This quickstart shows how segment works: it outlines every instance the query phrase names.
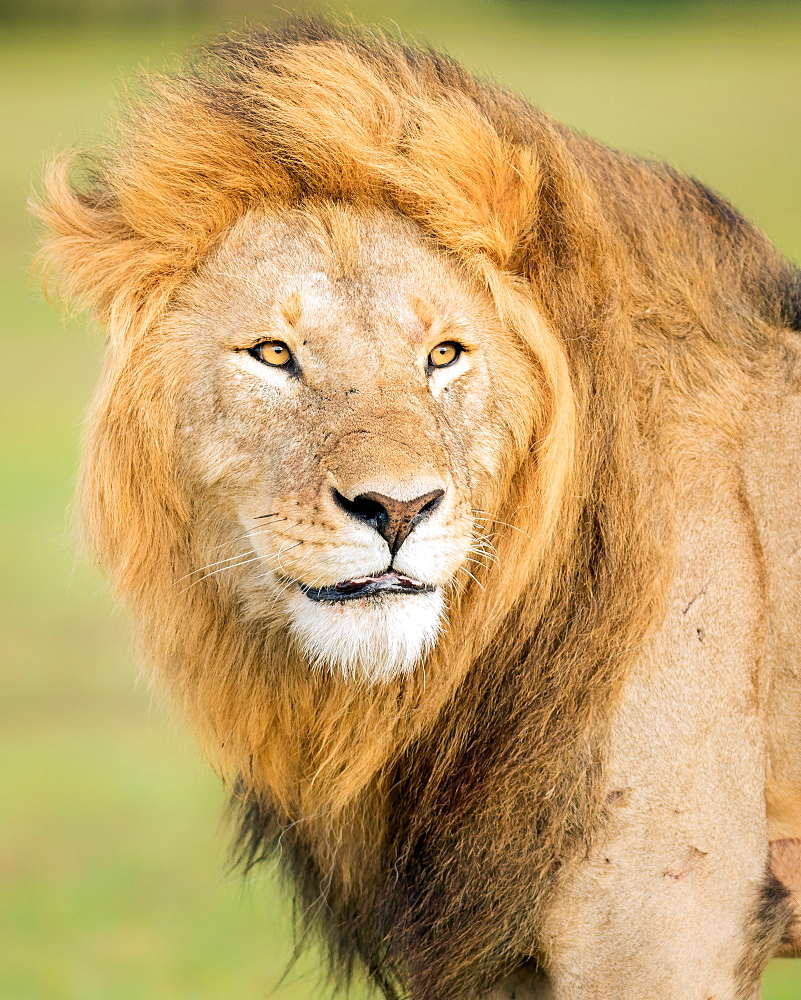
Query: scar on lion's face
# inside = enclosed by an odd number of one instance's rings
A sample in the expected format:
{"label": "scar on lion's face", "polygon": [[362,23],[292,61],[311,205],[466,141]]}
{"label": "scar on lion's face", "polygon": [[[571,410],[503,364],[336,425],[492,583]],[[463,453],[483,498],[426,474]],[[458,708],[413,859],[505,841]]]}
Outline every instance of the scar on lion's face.
{"label": "scar on lion's face", "polygon": [[[312,663],[379,680],[410,670],[429,652],[447,622],[448,602],[491,554],[484,541],[483,512],[493,509],[503,455],[514,447],[510,427],[532,422],[517,401],[516,381],[532,379],[531,361],[502,336],[487,298],[409,223],[380,211],[368,217],[328,206],[325,214],[358,233],[347,248],[322,237],[320,222],[309,212],[253,213],[242,220],[196,277],[166,327],[180,357],[191,351],[199,360],[181,390],[182,455],[192,488],[213,500],[214,530],[224,541],[244,536],[253,551],[236,575],[253,614],[282,619]],[[215,416],[213,441],[199,439],[192,429],[211,411]],[[231,562],[208,570],[225,573]]]}

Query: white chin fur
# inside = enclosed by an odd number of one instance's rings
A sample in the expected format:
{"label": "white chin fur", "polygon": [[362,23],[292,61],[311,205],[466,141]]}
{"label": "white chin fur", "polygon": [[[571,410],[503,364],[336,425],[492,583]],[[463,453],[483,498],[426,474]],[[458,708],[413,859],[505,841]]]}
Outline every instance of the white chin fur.
{"label": "white chin fur", "polygon": [[311,665],[340,671],[348,679],[362,678],[372,683],[386,681],[410,672],[431,650],[443,626],[443,600],[439,591],[409,595],[391,595],[332,603],[313,601],[295,589],[288,601],[290,629],[300,644]]}

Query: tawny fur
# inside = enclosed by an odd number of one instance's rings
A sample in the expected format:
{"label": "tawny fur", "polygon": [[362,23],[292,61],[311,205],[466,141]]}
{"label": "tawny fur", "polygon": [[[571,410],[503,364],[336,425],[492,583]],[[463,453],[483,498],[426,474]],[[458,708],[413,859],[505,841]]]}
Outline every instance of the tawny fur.
{"label": "tawny fur", "polygon": [[[444,56],[355,30],[308,23],[223,40],[178,76],[152,79],[124,123],[116,150],[93,163],[84,182],[71,181],[69,159],[53,165],[40,213],[53,233],[47,250],[64,274],[66,292],[90,304],[110,333],[107,365],[90,420],[80,491],[90,538],[139,625],[145,655],[191,716],[209,755],[242,804],[242,850],[249,861],[268,851],[278,835],[303,903],[324,925],[336,967],[346,976],[357,959],[384,990],[434,1000],[472,995],[539,957],[539,921],[556,885],[604,825],[601,797],[605,736],[635,653],[661,619],[671,567],[674,499],[696,439],[735,449],[760,371],[775,353],[784,327],[799,324],[799,279],[761,234],[703,186],[663,166],[623,156],[570,131],[500,88],[482,84]],[[353,226],[354,213],[390,210],[407,219],[455,262],[495,314],[506,339],[529,352],[536,377],[519,389],[529,425],[483,504],[497,555],[448,607],[450,625],[422,669],[375,687],[309,669],[281,628],[254,628],[227,585],[213,579],[184,590],[177,582],[214,557],[193,534],[195,500],[181,480],[174,407],[186,380],[186,361],[166,356],[159,333],[191,277],[247,211],[310,206],[341,248],[345,269]]]}

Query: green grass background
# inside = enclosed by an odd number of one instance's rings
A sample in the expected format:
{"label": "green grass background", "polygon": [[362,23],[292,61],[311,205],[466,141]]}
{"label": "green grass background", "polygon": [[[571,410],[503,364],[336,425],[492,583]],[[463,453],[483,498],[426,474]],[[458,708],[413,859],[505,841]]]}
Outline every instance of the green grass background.
{"label": "green grass background", "polygon": [[[223,794],[184,733],[137,678],[125,618],[113,610],[100,576],[78,557],[70,507],[82,421],[98,368],[102,337],[82,319],[63,321],[27,277],[37,237],[24,205],[49,150],[97,140],[106,133],[109,105],[126,72],[139,65],[158,66],[227,19],[206,14],[204,21],[6,22],[0,30],[0,294],[0,549],[4,571],[0,585],[0,996],[4,1000],[195,1000],[264,998],[275,988],[292,947],[286,907],[268,870],[244,883],[227,873]],[[499,77],[554,114],[620,148],[664,157],[725,193],[791,256],[801,257],[801,7],[772,5],[678,6],[622,4],[599,13],[600,5],[539,6],[526,2],[399,3],[354,4],[355,12],[444,46],[479,71]],[[801,963],[773,962],[766,976],[766,1000],[801,1000]],[[326,995],[313,956],[300,964],[273,996],[303,1000]],[[250,15],[274,18],[271,7]]]}

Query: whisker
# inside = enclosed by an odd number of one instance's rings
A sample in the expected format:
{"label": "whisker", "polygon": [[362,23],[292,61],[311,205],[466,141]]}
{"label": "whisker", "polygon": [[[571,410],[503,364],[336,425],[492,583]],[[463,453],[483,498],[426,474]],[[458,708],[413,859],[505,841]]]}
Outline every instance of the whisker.
{"label": "whisker", "polygon": [[466,560],[478,566],[484,570],[488,570],[489,568],[486,563],[482,562],[481,561],[470,556],[465,556]]}
{"label": "whisker", "polygon": [[183,593],[205,580],[224,571],[236,568],[258,561],[262,558],[260,555],[253,555],[252,557],[246,558],[239,562],[232,565],[223,566],[205,575],[194,581],[179,592]]}
{"label": "whisker", "polygon": [[[240,552],[234,555],[205,565],[191,571],[180,578],[175,582],[179,583],[191,576],[227,562],[231,562],[249,554]],[[250,529],[234,541],[239,541],[246,537],[251,538],[256,535],[266,533],[272,530],[268,525],[256,531]],[[223,545],[230,543],[222,543]]]}
{"label": "whisker", "polygon": [[480,589],[485,590],[485,588],[470,571],[463,566],[459,566],[459,570],[467,574],[480,588]]}
{"label": "whisker", "polygon": [[475,546],[470,546],[467,550],[468,552],[488,558],[497,565],[500,566],[500,560],[498,554],[495,552],[489,551],[483,548]]}
{"label": "whisker", "polygon": [[[267,610],[272,610],[280,597],[290,589],[294,585],[300,583],[295,579],[287,579],[285,583],[272,595],[270,603]],[[325,571],[321,571],[310,583],[304,585],[310,588],[315,587],[325,574]]]}
{"label": "whisker", "polygon": [[491,549],[495,550],[495,547],[491,540],[490,536],[480,529],[475,532],[474,540],[480,544],[485,544]]}
{"label": "whisker", "polygon": [[485,548],[470,546],[467,551],[481,556],[488,559],[500,567],[501,563],[500,557],[497,552]]}
{"label": "whisker", "polygon": [[289,578],[275,593],[270,596],[270,600],[265,610],[272,613],[278,601],[297,581]]}
{"label": "whisker", "polygon": [[250,528],[239,538],[246,538],[258,536],[258,535],[271,532],[279,532],[283,529],[277,529],[272,526],[279,522],[273,522],[268,525],[263,525],[257,528]]}
{"label": "whisker", "polygon": [[[271,553],[258,553],[251,549],[250,553],[241,553],[197,569],[175,582],[180,582],[187,577],[215,566],[221,567],[212,573],[207,574],[192,584],[197,583],[206,578],[225,569],[233,569],[258,559],[271,555]],[[302,539],[288,545],[284,543],[279,551],[278,556],[303,543]],[[263,528],[256,531],[250,530],[246,533],[247,537],[269,532],[271,528]],[[284,568],[279,559],[280,570],[285,573]],[[228,562],[230,565],[221,565]]]}
{"label": "whisker", "polygon": [[207,564],[191,571],[174,582],[179,583],[188,578],[198,573],[202,573],[207,570],[225,563],[233,562],[250,554],[246,553],[238,553],[238,554]]}
{"label": "whisker", "polygon": [[[231,544],[233,544],[245,538],[251,537],[255,534],[259,534],[265,531],[272,530],[270,526],[265,525],[257,530],[250,528],[245,530],[242,534],[211,547],[208,551],[212,552]],[[283,516],[280,521],[286,521],[289,519]],[[272,522],[273,525],[278,522]]]}
{"label": "whisker", "polygon": [[[484,519],[490,519],[502,524],[508,524],[508,522],[503,521],[494,514],[485,510],[478,508],[473,508],[473,513],[477,515],[484,515]],[[516,515],[519,511],[532,508],[532,504],[523,504],[516,507],[512,514],[512,516]]]}
{"label": "whisker", "polygon": [[494,523],[510,528],[519,532],[532,541],[537,541],[529,533],[510,523],[494,517],[481,517],[474,513],[474,517],[476,520]]}
{"label": "whisker", "polygon": [[497,556],[498,554],[496,546],[492,542],[489,536],[482,530],[478,530],[473,533],[471,540],[471,547],[475,547],[484,551],[488,551]]}
{"label": "whisker", "polygon": [[286,572],[281,562],[281,555],[286,551],[288,551],[304,543],[300,540],[291,545],[287,547],[282,547],[277,554],[276,559],[280,568],[282,573]]}

